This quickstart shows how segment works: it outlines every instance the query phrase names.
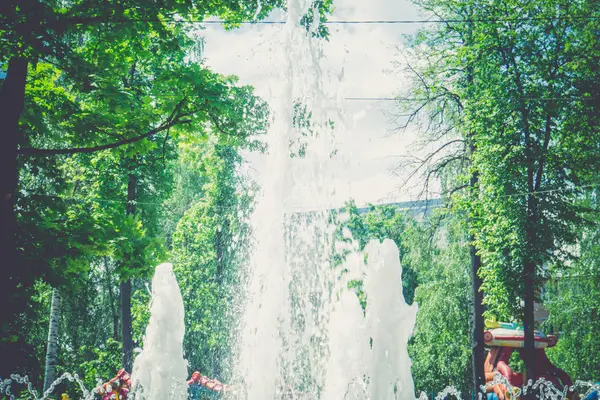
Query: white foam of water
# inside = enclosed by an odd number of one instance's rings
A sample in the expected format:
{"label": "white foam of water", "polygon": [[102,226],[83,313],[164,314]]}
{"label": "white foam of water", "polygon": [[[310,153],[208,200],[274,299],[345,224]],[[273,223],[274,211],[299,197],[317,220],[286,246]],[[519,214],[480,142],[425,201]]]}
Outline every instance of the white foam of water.
{"label": "white foam of water", "polygon": [[183,342],[185,330],[184,323],[184,309],[182,297],[171,264],[162,264],[156,267],[155,274],[152,283],[152,295],[150,307],[151,316],[143,341],[143,351],[135,358],[132,374],[132,385],[136,392],[136,398],[142,398],[146,400],[187,400],[187,386],[186,381],[188,374],[186,361],[183,356]]}
{"label": "white foam of water", "polygon": [[371,392],[371,397],[375,399],[414,399],[414,385],[410,370],[411,362],[408,355],[407,346],[416,320],[417,306],[415,302],[410,307],[405,303],[402,291],[401,272],[398,249],[392,240],[387,239],[381,244],[374,241],[369,244],[365,251],[368,257],[365,285],[367,300],[366,316],[367,320],[367,331],[373,339],[370,370]]}
{"label": "white foam of water", "polygon": [[243,382],[249,399],[275,399],[282,386],[282,370],[291,363],[294,350],[290,348],[290,334],[292,330],[290,291],[294,272],[291,268],[290,254],[286,249],[289,245],[285,239],[286,213],[289,218],[291,193],[296,181],[315,171],[315,166],[305,162],[303,168],[293,168],[289,156],[289,140],[293,138],[293,104],[298,98],[307,101],[306,91],[312,91],[303,86],[318,85],[318,78],[307,84],[302,68],[302,60],[306,42],[306,31],[298,24],[311,2],[304,0],[289,0],[287,22],[281,33],[280,42],[272,46],[280,51],[274,55],[273,63],[282,66],[280,80],[281,84],[273,88],[272,99],[273,123],[270,128],[267,140],[268,152],[266,159],[266,170],[261,177],[262,195],[253,217],[253,228],[256,244],[251,261],[247,294],[248,302],[243,320],[237,376]]}
{"label": "white foam of water", "polygon": [[[329,331],[331,357],[328,369],[328,384],[324,398],[329,399],[351,398],[356,399],[414,399],[414,385],[410,370],[411,363],[407,350],[408,341],[415,323],[417,308],[416,304],[409,306],[405,303],[402,292],[401,271],[398,249],[393,241],[387,239],[382,243],[371,241],[365,249],[364,254],[356,253],[348,257],[342,268],[348,271],[339,288],[340,294],[331,317]],[[363,279],[363,290],[365,291],[367,304],[364,313],[356,294],[345,289],[349,280]]]}
{"label": "white foam of water", "polygon": [[[407,310],[402,298],[398,252],[385,247],[372,247],[374,254],[372,267],[375,271],[365,283],[372,293],[370,311],[365,319],[355,294],[341,291],[344,306],[332,314],[332,291],[339,273],[331,264],[335,228],[329,221],[326,209],[339,182],[335,179],[341,164],[331,162],[336,143],[329,120],[342,118],[334,96],[324,89],[340,87],[335,81],[344,75],[322,70],[323,48],[298,22],[312,5],[313,0],[288,0],[288,16],[281,43],[271,47],[281,51],[273,57],[273,64],[281,66],[278,86],[273,88],[272,99],[273,122],[267,140],[269,148],[265,170],[261,175],[262,196],[253,217],[253,224],[256,243],[250,267],[246,309],[242,323],[237,379],[244,383],[247,398],[251,400],[276,399],[288,396],[316,399],[342,399],[347,386],[355,387],[360,393],[405,398],[413,397],[413,388],[406,346],[414,321],[415,308]],[[312,135],[299,137],[307,144],[306,157],[289,159],[289,143],[298,139],[298,133],[293,124],[293,104],[298,101],[310,111]],[[322,210],[302,214],[296,211],[315,205]],[[370,350],[369,341],[371,337],[377,341],[377,346]],[[360,335],[354,335],[356,326],[362,326]],[[339,358],[337,365],[329,356]]]}

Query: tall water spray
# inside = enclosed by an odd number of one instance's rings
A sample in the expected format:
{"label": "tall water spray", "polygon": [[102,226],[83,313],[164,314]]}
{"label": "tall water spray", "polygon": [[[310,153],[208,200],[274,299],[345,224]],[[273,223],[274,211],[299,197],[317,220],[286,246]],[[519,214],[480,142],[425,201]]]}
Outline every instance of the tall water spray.
{"label": "tall water spray", "polygon": [[[318,234],[315,226],[326,228],[319,213],[292,216],[291,200],[298,204],[301,197],[316,199],[322,196],[319,168],[323,152],[330,153],[331,138],[319,132],[324,124],[321,107],[316,105],[321,101],[319,87],[321,83],[318,63],[307,62],[306,55],[310,53],[315,61],[318,50],[308,38],[306,28],[300,26],[300,20],[311,5],[311,0],[289,0],[287,22],[283,32],[283,41],[278,44],[280,58],[278,64],[282,66],[279,87],[274,88],[274,120],[267,139],[268,151],[265,172],[261,180],[262,196],[253,217],[253,223],[256,246],[254,250],[247,293],[248,301],[243,323],[238,374],[244,385],[249,399],[278,399],[282,392],[304,386],[310,391],[318,387],[323,375],[312,359],[316,358],[323,341],[319,336],[319,322],[314,309],[323,305],[322,269],[328,254],[315,250],[315,246],[321,250],[325,232]],[[310,122],[314,135],[308,138],[310,153],[307,158],[291,163],[289,142],[295,140],[294,104],[307,108],[313,113]],[[300,185],[303,192],[292,193]],[[298,373],[298,368],[304,368],[303,373]],[[311,182],[303,185],[297,182]]]}
{"label": "tall water spray", "polygon": [[[329,163],[335,152],[335,139],[332,121],[341,114],[335,102],[336,93],[325,93],[325,74],[322,70],[322,42],[313,37],[320,21],[315,21],[309,31],[299,23],[314,2],[310,0],[288,0],[287,22],[282,32],[283,39],[278,47],[280,59],[273,59],[273,64],[281,65],[281,72],[272,97],[273,121],[267,140],[268,154],[261,182],[262,194],[253,217],[255,247],[250,265],[246,308],[242,323],[237,374],[249,400],[292,398],[321,399],[343,399],[346,387],[359,379],[366,393],[376,394],[376,398],[412,398],[414,394],[406,345],[414,323],[415,308],[407,309],[402,296],[398,252],[394,244],[373,245],[374,260],[385,260],[380,267],[375,261],[363,270],[371,269],[366,285],[372,299],[366,320],[355,296],[340,280],[341,269],[332,265],[336,227],[330,222],[329,209],[336,206],[329,201],[336,182],[336,169]],[[357,364],[354,374],[337,373],[335,363],[342,365],[351,359]],[[303,140],[307,150],[300,156],[290,158],[290,144]],[[337,303],[338,295],[350,305],[347,309]],[[308,132],[300,132],[302,126],[309,124]],[[369,348],[374,339],[378,345]],[[312,10],[318,20],[319,11]],[[297,110],[307,110],[300,116]]]}
{"label": "tall water spray", "polygon": [[184,323],[184,309],[182,297],[171,264],[164,263],[156,267],[155,274],[152,283],[152,295],[150,307],[150,318],[143,341],[143,350],[135,359],[132,373],[133,387],[136,392],[136,398],[141,398],[147,400],[187,400],[187,363],[183,356],[183,342],[185,330]]}
{"label": "tall water spray", "polygon": [[416,303],[409,307],[405,302],[402,291],[400,257],[398,248],[392,240],[387,239],[381,244],[372,241],[364,252],[368,255],[365,288],[367,297],[366,316],[366,330],[370,337],[371,354],[369,375],[371,399],[404,399],[408,400],[414,398],[414,386],[410,369],[411,364],[407,350],[408,342],[415,324],[417,309]]}

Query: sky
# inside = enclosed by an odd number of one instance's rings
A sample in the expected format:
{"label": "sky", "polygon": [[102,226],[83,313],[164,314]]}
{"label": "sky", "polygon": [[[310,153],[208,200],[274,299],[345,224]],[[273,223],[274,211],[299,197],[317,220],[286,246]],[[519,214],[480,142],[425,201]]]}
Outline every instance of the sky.
{"label": "sky", "polygon": [[[394,71],[394,60],[402,60],[403,35],[413,33],[418,26],[399,24],[363,24],[359,25],[330,25],[330,40],[323,44],[321,63],[324,85],[337,100],[336,105],[343,116],[343,122],[335,133],[339,157],[325,166],[335,172],[337,182],[335,191],[327,194],[332,202],[342,204],[351,198],[359,204],[414,200],[420,192],[419,187],[402,187],[403,178],[409,171],[394,171],[400,155],[415,154],[414,133],[392,133],[394,126],[390,118],[395,109],[394,101],[376,101],[348,100],[349,97],[392,97],[402,89],[406,81],[398,71]],[[270,103],[276,100],[273,89],[281,85],[281,63],[273,55],[281,44],[284,29],[283,25],[247,25],[233,31],[225,31],[221,26],[208,24],[203,33],[205,63],[217,73],[239,76],[240,83],[254,86],[257,94]],[[329,20],[412,20],[421,18],[415,6],[404,0],[334,0],[334,12]],[[259,174],[265,169],[264,157],[248,153],[247,160]],[[268,19],[282,19],[280,15],[271,15]]]}

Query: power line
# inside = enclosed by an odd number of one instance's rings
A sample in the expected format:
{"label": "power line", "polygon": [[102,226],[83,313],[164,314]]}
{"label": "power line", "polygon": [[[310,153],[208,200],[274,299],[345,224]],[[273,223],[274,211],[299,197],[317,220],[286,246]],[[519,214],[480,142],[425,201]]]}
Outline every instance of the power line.
{"label": "power line", "polygon": [[[539,190],[532,192],[524,192],[503,194],[496,196],[491,196],[489,197],[501,198],[524,197],[530,195],[535,195],[533,196],[555,193],[567,192],[571,192],[579,190],[584,190],[600,188],[600,183],[593,183],[595,184],[580,185],[576,185],[571,187],[561,188],[547,189]],[[439,193],[432,192],[433,194],[442,195],[445,193]]]}
{"label": "power line", "polygon": [[[31,193],[26,195],[28,197],[40,197],[53,198],[63,200],[82,202],[88,203],[91,202],[125,204],[147,205],[158,206],[168,206],[164,203],[137,201],[132,201],[113,199],[109,199],[94,197],[87,197],[65,196],[53,195],[47,194]],[[584,189],[594,189],[600,187],[600,183],[593,183],[595,184],[579,185],[566,188],[559,188],[540,190],[532,192],[524,192],[509,194],[505,194],[496,196],[500,198],[519,197],[526,196],[531,194],[536,195],[563,192],[569,192]],[[224,209],[232,209],[237,207],[212,206],[215,208]],[[386,204],[378,204],[383,205],[397,204],[395,203],[390,203]],[[440,199],[431,199],[427,201],[434,201]]]}
{"label": "power line", "polygon": [[[320,22],[320,24],[327,25],[388,25],[433,24],[456,23],[490,23],[523,22],[550,21],[587,21],[600,20],[599,16],[551,16],[547,17],[530,17],[508,18],[485,18],[463,19],[430,19],[408,20],[331,20]],[[113,23],[147,22],[187,23],[192,24],[223,25],[285,25],[288,21],[280,21],[250,20],[240,21],[179,19],[167,18],[163,19],[157,18],[153,19],[135,18],[123,19],[107,20],[102,22]]]}
{"label": "power line", "polygon": [[[433,100],[433,99],[428,98],[392,97],[371,97],[368,96],[364,97],[344,97],[343,100],[352,101],[385,101],[408,102],[421,102]],[[530,97],[518,98],[519,100],[532,101],[576,101],[580,100],[584,101],[599,100],[600,98],[588,96],[566,96],[564,97]],[[152,94],[147,96],[154,98],[180,98],[184,97],[191,98],[213,99],[218,100],[223,97],[206,95],[195,95],[173,94],[163,93],[165,94]],[[481,97],[477,99],[488,100],[506,100],[506,97]],[[335,98],[329,98],[329,100],[335,100]]]}
{"label": "power line", "polygon": [[[412,98],[390,97],[347,97],[343,100],[354,101],[388,101],[407,102],[411,102],[428,101],[433,99],[423,98]],[[522,100],[531,101],[560,101],[595,100],[599,99],[595,97],[579,96],[573,97],[550,97],[546,98],[542,97],[528,97],[522,98]],[[507,97],[486,97],[478,99],[491,100],[505,100]]]}
{"label": "power line", "polygon": [[596,184],[579,185],[567,188],[560,188],[552,189],[540,190],[533,192],[525,192],[521,193],[509,194],[498,196],[501,197],[518,197],[530,195],[547,194],[552,193],[563,192],[567,192],[574,191],[580,189],[592,189],[600,187],[600,183],[594,183]]}

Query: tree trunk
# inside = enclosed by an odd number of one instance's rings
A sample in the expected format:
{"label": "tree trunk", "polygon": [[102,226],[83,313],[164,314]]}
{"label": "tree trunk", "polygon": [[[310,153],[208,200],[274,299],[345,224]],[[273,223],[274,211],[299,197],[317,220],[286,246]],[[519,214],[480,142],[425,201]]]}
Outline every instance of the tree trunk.
{"label": "tree trunk", "polygon": [[[471,268],[472,288],[472,300],[473,304],[472,315],[472,351],[473,385],[475,395],[481,392],[481,386],[485,384],[484,361],[485,361],[483,303],[483,294],[481,291],[482,280],[479,275],[479,271],[481,266],[481,257],[479,256],[477,248],[473,245],[475,238],[472,232],[469,236],[469,248]],[[477,190],[479,178],[477,171],[472,171],[470,179],[470,187],[471,191]],[[475,151],[475,147],[470,137],[470,148],[471,158]]]}
{"label": "tree trunk", "polygon": [[[485,384],[484,364],[485,358],[484,336],[483,299],[483,295],[481,291],[482,280],[479,275],[479,271],[481,264],[481,259],[477,252],[476,247],[472,244],[469,245],[471,268],[472,282],[473,320],[472,343],[473,384],[475,394],[481,393],[481,386]],[[471,244],[473,241],[473,234],[470,238]]]}
{"label": "tree trunk", "polygon": [[[533,190],[533,185],[531,185],[530,193],[527,198],[527,214],[526,237],[526,257],[524,261],[523,278],[524,290],[523,294],[524,308],[524,316],[523,320],[524,326],[524,350],[527,380],[531,379],[535,382],[536,376],[534,330],[534,304],[535,300],[534,279],[535,269],[536,265],[534,251],[536,236],[535,231],[535,227],[537,220],[537,206],[535,196],[532,192]],[[533,398],[531,395],[527,398]]]}
{"label": "tree trunk", "polygon": [[19,271],[15,236],[16,230],[15,199],[17,190],[18,178],[17,149],[20,137],[18,122],[23,110],[28,62],[25,58],[13,57],[8,64],[7,74],[0,90],[0,119],[2,126],[0,132],[0,261],[0,304],[11,304],[11,307],[2,306],[0,313],[0,332],[9,327],[11,313],[18,312],[21,306],[11,299],[17,289],[18,281],[14,276],[14,271]]}
{"label": "tree trunk", "polygon": [[126,281],[120,283],[120,289],[121,315],[122,331],[122,367],[128,372],[132,371],[133,357],[132,322],[131,305],[131,297],[132,291],[130,278]]}
{"label": "tree trunk", "polygon": [[109,299],[109,304],[111,312],[112,317],[113,335],[112,335],[114,340],[117,341],[119,337],[118,333],[119,327],[119,317],[115,305],[115,298],[113,288],[113,281],[111,281],[111,275],[109,269],[109,262],[107,257],[104,257],[104,262],[106,274],[106,283],[108,291]]}
{"label": "tree trunk", "polygon": [[58,291],[55,287],[52,292],[52,296],[50,314],[49,331],[48,336],[44,383],[43,389],[44,393],[56,379],[56,367],[58,363],[58,346],[59,336],[60,314],[60,296]]}
{"label": "tree trunk", "polygon": [[[123,367],[126,371],[131,372],[133,363],[133,350],[132,327],[131,301],[132,289],[131,280],[129,279],[121,283],[120,288],[122,336],[123,348],[122,361]],[[136,207],[135,203],[136,195],[137,177],[132,173],[130,173],[128,181],[128,203],[126,211],[127,215],[134,215],[136,212]]]}
{"label": "tree trunk", "polygon": [[[481,258],[478,253],[478,249],[474,245],[475,238],[473,233],[469,233],[469,248],[471,269],[472,291],[472,331],[471,335],[472,355],[473,393],[476,398],[478,393],[482,393],[481,386],[485,385],[485,373],[484,369],[485,353],[484,340],[483,293],[481,292],[482,280],[479,274],[481,263]],[[469,195],[472,197],[477,193],[479,181],[479,172],[474,168],[471,172],[469,184]],[[473,157],[476,151],[476,146],[474,140],[475,132],[468,132],[469,158],[472,164]],[[468,90],[470,93],[473,86],[474,76],[474,70],[470,62],[467,66],[467,76]],[[470,25],[466,41],[468,47],[472,41],[472,29]],[[472,219],[473,215],[470,214],[469,229],[471,229]],[[470,17],[474,14],[469,10]]]}

